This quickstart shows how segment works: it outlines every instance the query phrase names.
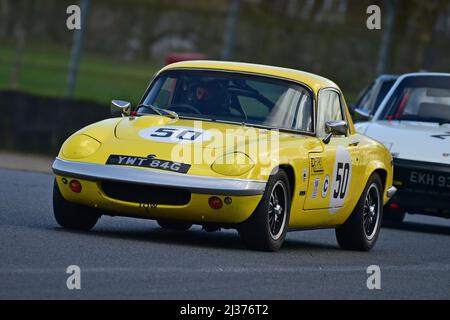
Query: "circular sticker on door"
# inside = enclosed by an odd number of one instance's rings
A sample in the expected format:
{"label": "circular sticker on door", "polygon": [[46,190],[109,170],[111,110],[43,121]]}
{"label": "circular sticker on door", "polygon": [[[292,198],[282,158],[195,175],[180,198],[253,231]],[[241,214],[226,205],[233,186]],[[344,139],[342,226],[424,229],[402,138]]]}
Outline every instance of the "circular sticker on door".
{"label": "circular sticker on door", "polygon": [[336,150],[335,162],[334,163],[330,194],[330,208],[336,208],[342,206],[347,196],[350,189],[352,171],[352,167],[351,158],[349,153],[347,149],[339,145]]}
{"label": "circular sticker on door", "polygon": [[330,187],[330,183],[329,179],[330,181],[329,175],[327,175],[324,180],[322,188],[322,198],[326,198],[326,197],[328,193],[328,191]]}
{"label": "circular sticker on door", "polygon": [[195,142],[208,141],[212,139],[212,135],[209,131],[198,128],[191,127],[177,126],[157,126],[143,129],[139,131],[139,136],[145,139],[151,140],[159,142],[176,143],[191,143]]}

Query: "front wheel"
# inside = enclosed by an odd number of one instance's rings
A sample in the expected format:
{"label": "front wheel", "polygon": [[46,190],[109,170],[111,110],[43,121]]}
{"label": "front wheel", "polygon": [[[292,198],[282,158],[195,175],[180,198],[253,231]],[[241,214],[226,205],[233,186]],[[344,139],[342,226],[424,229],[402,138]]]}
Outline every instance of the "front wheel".
{"label": "front wheel", "polygon": [[53,190],[53,207],[54,215],[55,219],[59,225],[65,228],[70,229],[87,231],[93,228],[101,216],[96,209],[71,203],[64,199],[58,187],[56,180],[55,179]]}
{"label": "front wheel", "polygon": [[267,184],[266,189],[260,202],[250,218],[243,223],[239,229],[239,233],[243,241],[248,248],[265,251],[276,251],[281,247],[284,241],[289,223],[291,199],[289,180],[287,175],[283,170],[279,170],[278,173],[271,176]]}
{"label": "front wheel", "polygon": [[336,236],[339,246],[344,249],[367,251],[373,248],[377,240],[379,233],[382,219],[383,207],[382,199],[383,189],[381,179],[377,174],[373,174],[369,179],[367,184],[357,204],[349,218],[344,224],[336,229]]}

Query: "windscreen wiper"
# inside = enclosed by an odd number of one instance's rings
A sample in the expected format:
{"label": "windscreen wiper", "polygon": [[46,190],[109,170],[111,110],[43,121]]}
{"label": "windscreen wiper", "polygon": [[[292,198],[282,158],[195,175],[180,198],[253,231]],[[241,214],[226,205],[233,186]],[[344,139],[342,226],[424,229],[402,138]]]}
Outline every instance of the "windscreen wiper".
{"label": "windscreen wiper", "polygon": [[138,109],[141,107],[148,109],[161,116],[168,116],[174,119],[178,119],[179,117],[177,113],[173,111],[157,107],[156,107],[152,105],[140,104],[139,106],[138,104]]}

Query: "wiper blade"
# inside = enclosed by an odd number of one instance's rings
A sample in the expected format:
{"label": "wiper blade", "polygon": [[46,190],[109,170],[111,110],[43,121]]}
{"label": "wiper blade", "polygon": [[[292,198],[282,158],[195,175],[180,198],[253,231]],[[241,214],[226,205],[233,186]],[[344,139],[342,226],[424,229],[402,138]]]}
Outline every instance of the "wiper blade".
{"label": "wiper blade", "polygon": [[148,109],[161,116],[168,116],[174,119],[178,119],[179,118],[178,114],[174,111],[169,110],[153,106],[154,105],[149,105],[142,104],[138,105],[138,108],[142,107]]}
{"label": "wiper blade", "polygon": [[195,117],[191,116],[181,115],[180,118],[183,119],[195,120],[204,121],[213,121],[211,122],[217,121],[211,118],[203,117],[205,118],[201,117]]}

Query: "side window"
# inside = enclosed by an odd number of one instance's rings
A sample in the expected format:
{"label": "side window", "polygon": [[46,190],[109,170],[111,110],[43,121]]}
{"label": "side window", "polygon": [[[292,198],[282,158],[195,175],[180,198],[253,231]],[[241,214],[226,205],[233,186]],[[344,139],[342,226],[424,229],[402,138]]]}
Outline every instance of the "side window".
{"label": "side window", "polygon": [[372,97],[374,93],[374,83],[372,83],[364,92],[357,102],[356,103],[356,107],[363,110],[370,111],[371,107],[370,101],[372,100]]}
{"label": "side window", "polygon": [[374,107],[373,105],[373,110],[368,110],[373,114],[377,111],[378,107],[381,103],[395,82],[395,80],[388,80],[390,81],[386,81],[382,84],[376,100],[375,103]]}
{"label": "side window", "polygon": [[309,93],[304,89],[294,88],[290,88],[280,95],[275,103],[275,107],[271,110],[265,122],[266,124],[282,128],[299,130],[303,131],[312,132],[312,102]]}
{"label": "side window", "polygon": [[[310,94],[307,90],[299,86],[295,85],[288,87],[268,83],[252,81],[247,81],[249,87],[255,89],[260,93],[264,93],[264,96],[253,97],[241,95],[237,96],[239,103],[246,114],[248,120],[259,120],[265,125],[279,128],[299,130],[300,131],[313,132],[312,121],[313,106]],[[273,104],[271,108],[267,106]]]}
{"label": "side window", "polygon": [[318,105],[317,133],[318,137],[326,137],[325,124],[327,121],[338,120],[343,120],[344,118],[342,112],[340,97],[335,91],[329,90],[319,92]]}

